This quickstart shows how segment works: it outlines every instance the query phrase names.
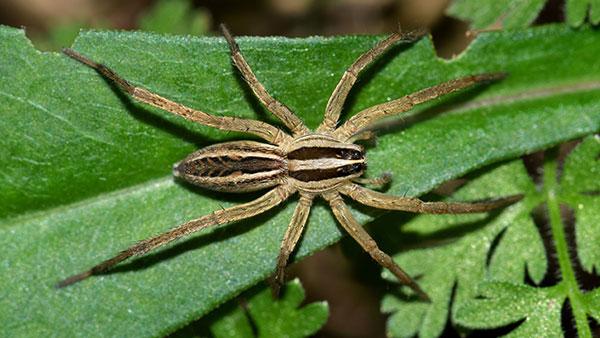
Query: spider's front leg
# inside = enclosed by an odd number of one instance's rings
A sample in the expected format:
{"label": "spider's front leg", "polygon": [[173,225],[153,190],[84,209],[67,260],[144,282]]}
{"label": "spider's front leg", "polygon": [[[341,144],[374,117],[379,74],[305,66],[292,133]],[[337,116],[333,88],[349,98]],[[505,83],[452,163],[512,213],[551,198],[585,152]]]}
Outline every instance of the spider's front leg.
{"label": "spider's front leg", "polygon": [[187,222],[157,236],[142,241],[126,249],[117,255],[94,266],[90,269],[81,273],[72,276],[59,282],[56,286],[60,288],[73,284],[94,275],[100,274],[107,271],[117,264],[131,257],[143,255],[150,251],[190,234],[212,226],[242,220],[263,213],[284,201],[296,190],[290,186],[283,185],[273,189],[264,195],[252,201],[231,207],[226,209],[218,210],[210,214],[194,220]]}
{"label": "spider's front leg", "polygon": [[411,42],[423,36],[425,32],[420,32],[404,34],[397,32],[392,34],[385,39],[376,44],[374,47],[357,58],[351,66],[345,71],[330,97],[326,106],[324,120],[318,128],[318,132],[329,132],[334,130],[339,119],[341,111],[351,89],[354,85],[360,73],[377,58],[384,53],[397,42],[401,40]]}
{"label": "spider's front leg", "polygon": [[231,56],[233,63],[240,72],[244,79],[260,102],[271,112],[281,120],[292,132],[295,136],[305,134],[310,131],[301,120],[286,106],[271,96],[266,89],[258,79],[243,56],[237,43],[225,25],[221,23],[220,28],[230,48]]}
{"label": "spider's front leg", "polygon": [[281,130],[267,123],[259,121],[225,116],[224,117],[216,116],[197,110],[187,107],[179,103],[170,100],[148,90],[140,87],[134,86],[111,69],[82,55],[71,49],[65,48],[62,53],[94,69],[104,77],[116,85],[135,99],[139,101],[167,111],[192,121],[208,126],[223,130],[243,132],[253,134],[273,144],[280,144],[290,141],[290,136],[285,133]]}

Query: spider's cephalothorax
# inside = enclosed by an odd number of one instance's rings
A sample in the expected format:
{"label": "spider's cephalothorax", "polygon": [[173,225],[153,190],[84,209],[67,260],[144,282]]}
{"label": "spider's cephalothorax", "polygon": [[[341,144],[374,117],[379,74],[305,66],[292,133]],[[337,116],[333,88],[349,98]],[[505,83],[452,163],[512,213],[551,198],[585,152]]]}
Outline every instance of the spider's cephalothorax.
{"label": "spider's cephalothorax", "polygon": [[369,137],[372,133],[364,129],[381,118],[410,110],[415,105],[481,82],[502,78],[503,74],[498,73],[467,76],[430,87],[394,100],[365,109],[353,116],[340,126],[336,127],[344,102],[359,73],[378,56],[404,37],[415,38],[394,33],[358,58],[343,75],[328,101],[323,122],[315,132],[310,131],[299,118],[284,105],[272,97],[258,80],[243,57],[238,46],[226,28],[222,25],[222,30],[230,49],[233,62],[261,103],[284,123],[290,134],[267,123],[254,120],[215,116],[176,103],[143,88],[134,86],[110,69],[85,57],[70,49],[63,50],[67,55],[95,69],[137,100],[165,110],[201,124],[225,130],[254,134],[268,142],[240,141],[211,145],[193,153],[174,167],[174,175],[196,185],[213,190],[231,192],[245,192],[269,189],[264,195],[250,202],[220,210],[180,225],[162,234],[142,241],[88,270],[61,281],[58,286],[63,287],[109,269],[120,262],[133,256],[141,255],[189,234],[211,226],[245,219],[262,213],[281,203],[297,192],[301,195],[282,242],[274,277],[273,290],[276,295],[283,281],[285,267],[289,257],[302,234],[314,197],[321,196],[328,202],[341,226],[380,264],[391,271],[397,278],[426,300],[428,296],[390,257],[378,248],[376,243],[354,218],[342,198],[342,194],[358,202],[375,208],[423,213],[462,213],[483,212],[514,203],[521,196],[511,196],[492,201],[469,203],[424,202],[416,198],[386,195],[366,188],[362,184],[380,185],[389,181],[389,175],[369,179],[361,177],[366,169],[366,161],[362,147],[352,144],[354,140]]}

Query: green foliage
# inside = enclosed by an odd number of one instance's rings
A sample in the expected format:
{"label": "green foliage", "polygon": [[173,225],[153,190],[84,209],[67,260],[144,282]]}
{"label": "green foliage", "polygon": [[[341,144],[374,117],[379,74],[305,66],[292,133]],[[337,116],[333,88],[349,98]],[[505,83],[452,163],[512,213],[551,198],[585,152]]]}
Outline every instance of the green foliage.
{"label": "green foliage", "polygon": [[[225,337],[305,337],[313,335],[321,327],[325,324],[328,316],[328,305],[324,302],[314,303],[299,307],[305,297],[303,288],[297,279],[287,284],[281,299],[274,301],[269,288],[264,288],[258,293],[247,300],[247,305],[243,307],[237,306],[211,325],[211,332],[216,338]],[[251,318],[256,330],[255,335],[249,318]],[[243,313],[247,311],[247,316]]]}
{"label": "green foliage", "polygon": [[190,0],[160,0],[155,4],[151,10],[143,15],[139,21],[139,28],[143,30],[160,33],[179,34],[202,35],[207,33],[210,27],[210,18],[208,12],[202,10],[194,9]]}
{"label": "green foliage", "polygon": [[454,0],[446,12],[451,15],[464,20],[470,21],[472,29],[485,29],[495,24],[499,24],[505,28],[512,28],[527,27],[535,20],[545,4],[546,0],[521,0],[517,1],[505,0],[491,0],[487,1],[473,0]]}
{"label": "green foliage", "polygon": [[595,25],[600,24],[600,0],[570,0],[566,2],[566,7],[565,9],[567,17],[567,22],[574,26],[580,26],[588,19],[590,23]]}
{"label": "green foliage", "polygon": [[[464,20],[470,21],[473,29],[484,29],[499,25],[504,28],[523,28],[532,24],[546,4],[547,0],[463,0],[454,0],[448,10],[448,14]],[[593,24],[600,24],[600,0],[566,0],[566,21],[572,26],[579,27],[588,20]]]}
{"label": "green foliage", "polygon": [[[258,196],[210,193],[173,181],[170,166],[200,146],[245,137],[196,125],[161,111],[134,103],[88,68],[59,54],[36,52],[20,30],[1,27],[0,32],[0,117],[0,164],[0,323],[0,336],[56,335],[115,336],[161,336],[193,321],[268,276],[273,270],[280,243],[295,204],[294,200],[262,216],[200,233],[144,258],[125,263],[107,275],[94,277],[69,288],[57,290],[53,287],[58,280],[86,268],[141,239],[163,231],[182,222]],[[420,107],[409,119],[397,118],[381,135],[377,146],[368,150],[371,177],[390,171],[395,176],[389,194],[420,195],[445,181],[494,162],[541,149],[600,130],[600,63],[600,34],[590,30],[574,32],[559,25],[516,32],[482,34],[464,54],[452,61],[439,60],[429,39],[394,50],[367,72],[355,90],[345,117],[364,108],[452,78],[481,72],[506,71],[511,75],[502,82],[469,90]],[[84,32],[73,48],[110,66],[126,78],[174,100],[211,113],[274,121],[251,97],[230,62],[227,47],[222,39],[155,35],[136,32]],[[319,124],[328,96],[349,64],[379,39],[375,37],[302,38],[240,38],[240,46],[259,77],[272,94],[287,104],[312,128]],[[296,258],[301,258],[338,240],[341,235],[327,207],[317,202]],[[491,189],[473,197],[499,196],[507,192]],[[362,209],[356,214],[362,222],[374,219]],[[522,208],[525,202],[501,215],[506,218]]]}
{"label": "green foliage", "polygon": [[[564,203],[576,211],[578,256],[586,270],[593,274],[594,264],[598,264],[599,250],[597,245],[600,234],[597,224],[600,214],[597,207],[600,201],[597,176],[600,171],[600,138],[591,136],[576,148],[566,161],[562,182],[556,187],[556,160],[550,159],[545,167],[544,189],[540,192],[531,181],[519,160],[503,165],[476,179],[460,190],[454,198],[467,199],[479,196],[484,192],[500,195],[518,192],[526,194],[524,200],[489,219],[480,216],[418,216],[402,227],[402,232],[426,238],[435,238],[440,233],[453,233],[455,239],[432,248],[425,248],[401,253],[394,258],[412,274],[421,276],[420,283],[433,298],[432,305],[420,304],[391,295],[384,298],[383,311],[394,313],[387,324],[391,335],[397,337],[411,336],[418,332],[422,337],[433,337],[439,335],[445,326],[449,311],[453,322],[469,328],[494,328],[525,320],[511,333],[519,337],[529,337],[533,335],[556,336],[561,333],[560,318],[564,299],[569,299],[580,337],[592,337],[586,315],[600,312],[600,305],[589,301],[590,294],[586,294],[579,288],[572,268],[558,205]],[[561,276],[561,282],[552,287],[540,288],[524,285],[526,273],[534,283],[539,284],[547,272],[547,258],[539,232],[530,215],[542,203],[546,204],[550,214],[552,236],[557,252]]]}

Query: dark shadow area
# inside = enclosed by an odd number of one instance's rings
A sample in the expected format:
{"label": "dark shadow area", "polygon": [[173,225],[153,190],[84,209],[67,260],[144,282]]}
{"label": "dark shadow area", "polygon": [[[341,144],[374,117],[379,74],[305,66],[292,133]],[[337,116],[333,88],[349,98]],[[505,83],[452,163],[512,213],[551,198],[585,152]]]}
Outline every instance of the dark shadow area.
{"label": "dark shadow area", "polygon": [[517,321],[513,323],[500,327],[492,329],[486,330],[473,330],[469,331],[468,337],[502,337],[508,335],[526,321],[526,317],[522,319]]}
{"label": "dark shadow area", "polygon": [[556,247],[555,247],[549,222],[546,203],[538,206],[531,211],[530,217],[538,229],[538,233],[540,234],[546,255],[547,265],[547,273],[539,284],[534,283],[530,278],[526,279],[525,282],[532,287],[549,287],[555,285],[560,279],[560,272],[557,259]]}
{"label": "dark shadow area", "polygon": [[557,23],[565,21],[565,0],[546,0],[545,4],[533,24],[536,25],[541,25],[551,23]]}
{"label": "dark shadow area", "polygon": [[561,207],[561,214],[565,228],[565,233],[572,265],[580,288],[584,291],[591,291],[600,287],[600,276],[594,273],[595,271],[591,273],[584,270],[578,255],[579,251],[577,246],[576,235],[576,227],[578,226],[576,216],[574,211],[570,206],[562,204]]}
{"label": "dark shadow area", "polygon": [[[258,337],[258,328],[254,320],[246,309],[247,305],[247,300],[250,299],[260,292],[265,286],[264,282],[256,285],[238,295],[234,296],[228,301],[197,320],[190,323],[167,336],[171,338],[198,337],[215,337],[210,330],[210,326],[216,322],[237,311],[242,311],[245,317],[252,329],[254,337]],[[282,288],[282,292],[285,292],[286,288]]]}
{"label": "dark shadow area", "polygon": [[486,256],[486,263],[485,261],[486,268],[490,268],[489,267],[491,260],[494,255],[497,248],[499,244],[503,238],[508,228],[504,228],[496,235],[492,241],[492,242]]}
{"label": "dark shadow area", "polygon": [[562,331],[565,337],[578,337],[576,328],[575,327],[575,321],[571,305],[569,298],[565,298],[565,300],[562,305],[561,310],[561,325]]}

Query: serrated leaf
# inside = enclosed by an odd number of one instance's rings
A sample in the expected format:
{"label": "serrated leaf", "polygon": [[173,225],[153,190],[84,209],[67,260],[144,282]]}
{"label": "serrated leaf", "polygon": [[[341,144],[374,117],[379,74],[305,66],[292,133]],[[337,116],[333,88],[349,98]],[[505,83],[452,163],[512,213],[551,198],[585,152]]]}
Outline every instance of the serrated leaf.
{"label": "serrated leaf", "polygon": [[560,188],[561,196],[561,201],[565,202],[574,210],[576,219],[576,239],[578,256],[584,269],[589,272],[600,271],[600,232],[598,228],[600,217],[600,178],[600,137],[593,136],[586,139],[570,154],[565,163],[563,177]]}
{"label": "serrated leaf", "polygon": [[457,323],[472,328],[478,328],[483,329],[493,327],[502,327],[517,322],[523,321],[516,329],[510,332],[506,337],[531,337],[535,336],[554,337],[562,337],[561,318],[561,312],[564,296],[554,288],[539,288],[523,285],[516,285],[508,283],[488,282],[481,285],[479,289],[479,293],[483,299],[472,300],[468,301],[457,311],[456,316]]}
{"label": "serrated leaf", "polygon": [[[435,247],[401,253],[394,258],[412,274],[421,276],[420,283],[433,299],[432,305],[418,304],[394,295],[387,295],[382,306],[384,311],[393,313],[388,324],[388,329],[392,336],[407,336],[417,334],[424,337],[438,336],[445,327],[448,309],[453,324],[473,329],[487,329],[517,324],[509,336],[528,337],[534,335],[561,336],[561,311],[565,299],[569,299],[578,332],[581,337],[592,337],[586,315],[597,316],[598,305],[590,301],[596,292],[587,295],[580,289],[574,272],[561,218],[558,201],[590,199],[580,210],[590,212],[589,218],[577,217],[577,254],[584,263],[597,262],[597,240],[600,230],[597,226],[600,216],[597,211],[598,198],[581,193],[584,189],[597,187],[599,146],[597,137],[589,136],[567,157],[560,189],[556,185],[556,160],[551,159],[545,167],[545,190],[537,192],[518,162],[509,163],[491,171],[471,182],[457,194],[463,198],[477,196],[476,191],[494,191],[493,186],[482,184],[495,176],[495,182],[504,189],[516,189],[525,193],[525,199],[517,205],[512,206],[478,228],[464,220],[458,224],[468,228],[462,236]],[[529,218],[534,209],[543,203],[547,205],[552,235],[560,268],[561,280],[556,286],[541,288],[524,285],[527,271],[534,282],[539,283],[546,272],[546,254],[537,228]],[[458,227],[456,223],[444,223],[444,219],[427,216],[419,216],[403,226],[403,232],[432,236],[441,231],[447,232]],[[402,322],[401,316],[412,311],[411,323]],[[455,220],[463,217],[447,216]],[[485,257],[491,257],[488,264]],[[588,266],[590,272],[595,272]]]}
{"label": "serrated leaf", "polygon": [[[170,166],[200,146],[241,137],[189,123],[163,112],[133,103],[111,87],[93,71],[65,57],[34,50],[20,30],[2,27],[0,33],[0,96],[1,100],[0,147],[0,320],[0,335],[56,334],[142,336],[167,334],[201,316],[272,273],[280,242],[294,206],[294,201],[257,218],[199,234],[140,260],[126,263],[108,275],[96,277],[59,292],[52,287],[58,280],[98,262],[137,241],[192,218],[257,197],[252,195],[215,194],[173,182]],[[420,123],[389,128],[380,138],[378,146],[368,151],[371,176],[390,170],[395,176],[389,193],[415,195],[428,191],[440,183],[496,161],[518,156],[596,131],[600,122],[600,65],[596,62],[600,47],[600,35],[593,31],[574,32],[559,26],[506,33],[482,34],[464,55],[449,63],[436,58],[429,39],[393,52],[368,73],[354,93],[347,115],[370,106],[461,75],[494,71],[509,71],[510,77],[500,83],[470,91],[421,107]],[[237,73],[232,68],[224,40],[216,38],[197,38],[122,32],[88,32],[81,35],[73,48],[110,66],[126,78],[170,98],[208,112],[273,121],[248,94]],[[348,65],[380,38],[374,37],[303,38],[240,38],[240,46],[254,70],[272,94],[292,108],[312,128],[319,123],[329,94]],[[317,203],[297,255],[298,259],[338,240],[341,235],[328,209]],[[434,108],[449,111],[434,118]],[[371,218],[361,213],[362,222]]]}
{"label": "serrated leaf", "polygon": [[[419,276],[418,282],[430,296],[432,300],[431,304],[416,302],[412,298],[404,299],[392,294],[386,296],[383,301],[382,311],[392,313],[388,323],[388,334],[393,337],[407,337],[418,333],[422,337],[438,337],[446,325],[449,311],[454,313],[455,308],[476,295],[475,286],[487,277],[487,258],[493,242],[501,233],[514,223],[520,223],[523,228],[534,226],[531,222],[526,222],[529,215],[527,209],[535,200],[535,188],[520,161],[515,161],[499,167],[470,182],[457,193],[455,198],[462,200],[471,200],[522,193],[526,195],[526,199],[504,210],[497,215],[420,215],[402,226],[402,234],[394,234],[399,237],[406,233],[413,238],[416,234],[421,242],[442,241],[439,245],[400,253],[393,258],[413,276]],[[497,246],[510,246],[513,255],[503,255],[491,261],[505,277],[523,281],[525,273],[526,259],[533,255],[544,257],[544,249],[538,234],[532,239],[535,241],[526,246],[517,246],[507,241],[515,238],[500,238]],[[546,269],[546,261],[544,259],[528,263],[544,273]],[[403,315],[410,311],[413,323],[407,324]],[[514,233],[517,243],[522,242],[520,233]],[[442,235],[443,241],[438,233],[443,229],[446,235]],[[505,273],[506,266],[511,268],[512,273]],[[406,324],[413,329],[406,332]],[[385,278],[391,278],[390,274],[386,271]]]}
{"label": "serrated leaf", "polygon": [[[278,300],[273,299],[270,289],[266,288],[250,298],[246,306],[248,314],[256,328],[256,335],[252,334],[249,336],[266,337],[307,337],[316,333],[326,322],[328,315],[328,305],[323,302],[309,304],[300,306],[305,297],[303,288],[297,279],[287,284],[282,298]],[[243,325],[240,320],[243,316],[243,310],[237,306],[232,312],[211,325],[211,332],[217,337],[248,337],[247,332],[252,333],[251,324],[247,319]],[[232,324],[237,323],[235,330],[231,330]]]}
{"label": "serrated leaf", "polygon": [[565,10],[566,14],[566,19],[568,23],[574,26],[579,26],[586,22],[586,20],[595,25],[600,23],[600,0],[566,0],[566,6]]}
{"label": "serrated leaf", "polygon": [[[533,23],[547,2],[547,0],[486,0],[482,1],[476,0],[454,0],[447,11],[448,14],[470,22],[473,29],[501,28],[511,29],[527,27]],[[585,23],[587,20],[594,25],[600,23],[600,0],[566,0],[566,21],[572,26],[578,27]]]}

